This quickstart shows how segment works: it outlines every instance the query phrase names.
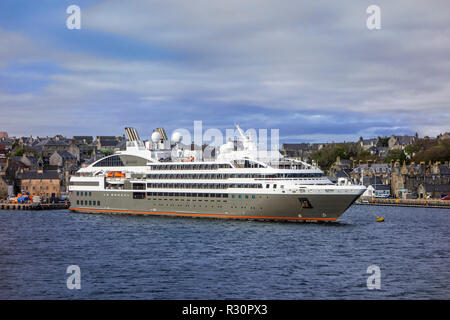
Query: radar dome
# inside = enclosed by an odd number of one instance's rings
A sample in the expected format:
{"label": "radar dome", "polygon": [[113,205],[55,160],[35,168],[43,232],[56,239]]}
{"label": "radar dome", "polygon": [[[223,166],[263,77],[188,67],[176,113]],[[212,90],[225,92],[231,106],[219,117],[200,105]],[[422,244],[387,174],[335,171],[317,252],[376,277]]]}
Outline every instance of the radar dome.
{"label": "radar dome", "polygon": [[158,132],[156,131],[152,133],[151,138],[154,143],[156,143],[160,141],[161,139],[161,134]]}
{"label": "radar dome", "polygon": [[172,142],[176,143],[180,143],[182,141],[182,137],[180,133],[178,132],[174,132],[172,135]]}

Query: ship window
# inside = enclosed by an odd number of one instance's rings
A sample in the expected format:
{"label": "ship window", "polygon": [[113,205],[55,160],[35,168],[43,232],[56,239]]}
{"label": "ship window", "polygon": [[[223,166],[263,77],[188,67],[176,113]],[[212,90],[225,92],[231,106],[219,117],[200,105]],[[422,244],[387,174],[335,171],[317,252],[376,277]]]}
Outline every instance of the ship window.
{"label": "ship window", "polygon": [[145,188],[145,184],[143,183],[134,183],[133,185],[133,189],[136,190],[144,190]]}
{"label": "ship window", "polygon": [[268,184],[267,183],[266,188],[269,188],[270,185]]}
{"label": "ship window", "polygon": [[90,199],[89,201],[89,205],[92,205],[92,203]]}
{"label": "ship window", "polygon": [[79,205],[79,200],[76,201],[77,205]]}
{"label": "ship window", "polygon": [[133,192],[133,199],[144,199],[145,197],[145,192]]}
{"label": "ship window", "polygon": [[97,201],[97,205],[100,206],[100,201]]}
{"label": "ship window", "polygon": [[232,196],[233,200],[235,197],[234,193]]}
{"label": "ship window", "polygon": [[239,195],[239,199],[243,198],[242,197],[242,195]]}
{"label": "ship window", "polygon": [[248,195],[245,195],[245,198],[248,199]]}
{"label": "ship window", "polygon": [[252,199],[255,199],[256,198],[255,195],[252,195]]}
{"label": "ship window", "polygon": [[95,167],[111,167],[124,166],[123,162],[122,161],[119,156],[115,155],[116,156],[107,157],[93,165]]}

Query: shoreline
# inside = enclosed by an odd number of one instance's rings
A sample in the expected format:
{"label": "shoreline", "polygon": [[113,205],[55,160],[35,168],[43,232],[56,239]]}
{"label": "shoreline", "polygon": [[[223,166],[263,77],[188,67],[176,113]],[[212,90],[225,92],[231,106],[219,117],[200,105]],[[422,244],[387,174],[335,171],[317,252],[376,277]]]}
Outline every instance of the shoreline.
{"label": "shoreline", "polygon": [[363,199],[358,199],[354,204],[359,205],[363,205],[386,206],[394,206],[411,207],[434,208],[439,208],[450,209],[450,200],[430,199],[395,199],[373,198],[365,198]]}

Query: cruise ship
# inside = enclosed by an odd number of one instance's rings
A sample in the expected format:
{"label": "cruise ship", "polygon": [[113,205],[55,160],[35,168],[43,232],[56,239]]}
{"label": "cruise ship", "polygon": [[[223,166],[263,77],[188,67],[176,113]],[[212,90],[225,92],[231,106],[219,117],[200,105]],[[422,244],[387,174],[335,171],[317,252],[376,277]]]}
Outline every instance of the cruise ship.
{"label": "cruise ship", "polygon": [[230,140],[220,147],[214,157],[206,159],[199,150],[192,150],[181,145],[182,135],[176,131],[169,140],[163,128],[158,128],[153,132],[149,141],[142,141],[134,128],[125,128],[127,135],[126,150],[117,151],[81,169],[71,177],[69,186],[70,210],[74,212],[91,213],[147,215],[243,219],[248,220],[306,222],[336,221],[365,190],[364,186],[351,184],[348,180],[340,180],[334,184],[318,167],[299,160],[285,157],[278,151],[259,150],[255,142],[237,125],[241,147],[236,149],[235,142]]}

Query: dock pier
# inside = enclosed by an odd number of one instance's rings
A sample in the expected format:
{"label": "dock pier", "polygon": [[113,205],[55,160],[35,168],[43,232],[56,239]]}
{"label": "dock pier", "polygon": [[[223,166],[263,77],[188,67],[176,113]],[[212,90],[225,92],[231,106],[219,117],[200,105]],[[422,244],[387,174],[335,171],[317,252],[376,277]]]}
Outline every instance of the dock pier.
{"label": "dock pier", "polygon": [[389,206],[395,206],[412,207],[435,208],[445,208],[450,209],[450,200],[430,199],[394,199],[388,198],[390,199],[380,198],[361,198],[356,201],[355,204],[360,205],[366,205]]}
{"label": "dock pier", "polygon": [[14,203],[0,202],[0,210],[48,210],[65,209],[69,208],[69,203],[25,203],[27,204]]}

